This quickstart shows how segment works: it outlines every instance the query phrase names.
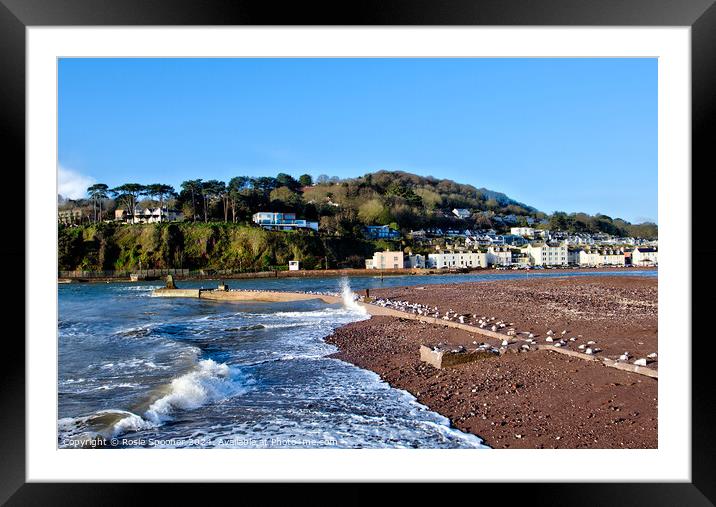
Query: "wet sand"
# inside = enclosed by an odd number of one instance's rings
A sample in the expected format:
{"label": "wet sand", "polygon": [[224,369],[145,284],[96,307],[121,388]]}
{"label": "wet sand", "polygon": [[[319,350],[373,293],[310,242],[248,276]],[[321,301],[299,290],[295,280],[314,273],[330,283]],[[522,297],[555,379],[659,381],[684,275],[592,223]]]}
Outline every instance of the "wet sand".
{"label": "wet sand", "polygon": [[[419,361],[420,344],[475,347],[474,342],[491,341],[463,330],[398,318],[376,317],[339,328],[327,341],[339,347],[335,357],[374,371],[392,385],[409,391],[430,408],[448,417],[458,429],[476,434],[494,448],[657,448],[657,380],[546,350],[516,352],[440,370]],[[491,317],[511,322],[517,331],[532,331],[541,344],[548,329],[580,338],[567,346],[577,349],[578,344],[594,340],[602,350],[597,355],[614,358],[628,350],[635,358],[657,351],[656,278],[613,277],[515,280],[372,290],[370,297],[423,303],[440,309]]]}

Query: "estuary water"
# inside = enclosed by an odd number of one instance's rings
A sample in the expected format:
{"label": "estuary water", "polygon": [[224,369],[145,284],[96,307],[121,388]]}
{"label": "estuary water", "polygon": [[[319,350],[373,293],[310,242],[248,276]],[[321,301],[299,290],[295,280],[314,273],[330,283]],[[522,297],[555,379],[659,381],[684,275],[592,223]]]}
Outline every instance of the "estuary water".
{"label": "estuary water", "polygon": [[[417,402],[411,394],[391,387],[373,373],[327,356],[337,350],[322,340],[338,326],[369,317],[351,303],[329,305],[317,300],[286,303],[244,303],[151,297],[151,291],[162,286],[160,282],[59,285],[58,360],[58,447],[256,448],[484,448],[481,439],[452,428],[447,419]],[[523,273],[495,275],[463,275],[350,278],[353,289],[387,286],[418,285],[520,277]],[[334,278],[229,280],[231,288],[341,292],[341,280]],[[547,272],[528,276],[597,276],[601,273]],[[216,281],[182,281],[181,287],[216,287]],[[656,276],[656,271],[632,271],[629,276]]]}

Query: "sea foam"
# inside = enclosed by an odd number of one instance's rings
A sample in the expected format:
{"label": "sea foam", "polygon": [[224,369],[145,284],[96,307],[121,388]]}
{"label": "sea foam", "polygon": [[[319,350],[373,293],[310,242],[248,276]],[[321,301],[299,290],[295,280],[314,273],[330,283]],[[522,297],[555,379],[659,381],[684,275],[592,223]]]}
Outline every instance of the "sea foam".
{"label": "sea foam", "polygon": [[114,438],[129,432],[153,429],[172,419],[174,413],[181,410],[194,410],[204,405],[247,392],[254,382],[251,378],[243,376],[239,371],[223,363],[217,363],[209,358],[198,362],[195,369],[175,379],[163,390],[165,394],[153,401],[143,415],[124,410],[102,410],[90,415],[73,418],[66,418],[58,420],[58,427],[61,437],[79,436],[86,438],[101,436],[107,438]]}
{"label": "sea foam", "polygon": [[362,305],[358,304],[356,300],[358,297],[351,289],[349,281],[347,277],[341,278],[339,283],[344,307],[351,311],[359,314],[366,315],[367,313],[366,309]]}
{"label": "sea foam", "polygon": [[173,412],[180,410],[194,410],[206,404],[247,392],[251,383],[249,379],[237,379],[238,373],[225,364],[220,364],[210,359],[199,361],[196,369],[173,380],[169,386],[169,392],[152,403],[144,415],[146,419],[158,424],[171,418]]}

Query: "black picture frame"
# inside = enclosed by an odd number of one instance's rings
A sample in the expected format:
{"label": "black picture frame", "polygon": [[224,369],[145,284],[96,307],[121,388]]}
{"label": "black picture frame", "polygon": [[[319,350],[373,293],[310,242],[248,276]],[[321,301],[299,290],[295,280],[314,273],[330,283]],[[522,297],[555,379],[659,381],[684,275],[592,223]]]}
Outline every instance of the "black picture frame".
{"label": "black picture frame", "polygon": [[[710,185],[693,185],[697,175],[704,175],[716,165],[712,136],[716,103],[716,7],[713,0],[478,0],[453,0],[449,2],[422,0],[372,0],[349,3],[293,2],[279,8],[270,2],[232,0],[0,0],[0,127],[5,147],[5,163],[2,172],[8,189],[13,189],[7,209],[23,210],[28,189],[24,182],[25,146],[25,28],[35,26],[122,25],[464,25],[605,26],[691,26],[692,116],[692,173],[684,167],[684,178],[692,177],[692,209],[683,212],[692,216],[692,237],[697,238],[697,223],[707,217]],[[716,397],[712,394],[710,376],[712,354],[695,353],[692,358],[692,483],[548,484],[510,485],[510,494],[527,494],[529,502],[553,505],[713,505],[716,498],[716,431],[713,417]],[[145,496],[133,485],[111,484],[53,484],[25,483],[25,369],[24,326],[18,317],[19,332],[5,334],[0,390],[0,501],[9,505],[104,504],[139,501]],[[24,287],[26,269],[24,241],[26,232],[15,212],[6,227],[12,241],[0,241],[0,264],[6,269],[5,282],[9,287]],[[692,300],[692,330],[707,329],[704,316],[713,298],[705,290],[699,299],[694,290]],[[699,240],[691,250],[693,265],[713,253],[714,240],[699,232]],[[16,289],[4,305],[6,317],[24,314],[25,302]],[[273,493],[297,494],[295,485],[290,488],[272,487]],[[191,491],[201,493],[217,485],[196,485]],[[349,501],[369,500],[361,494],[348,494]],[[705,289],[709,277],[707,272],[697,280]],[[175,492],[184,495],[188,489],[175,486]]]}

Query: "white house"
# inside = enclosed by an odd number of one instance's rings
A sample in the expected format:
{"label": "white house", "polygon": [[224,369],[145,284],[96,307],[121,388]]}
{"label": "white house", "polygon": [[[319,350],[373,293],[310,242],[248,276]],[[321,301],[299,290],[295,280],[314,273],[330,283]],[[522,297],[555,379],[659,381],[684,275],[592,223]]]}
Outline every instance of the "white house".
{"label": "white house", "polygon": [[530,238],[534,237],[534,232],[535,232],[534,228],[530,227],[511,227],[510,229],[510,233],[514,235],[519,236],[530,237]]}
{"label": "white house", "polygon": [[441,269],[476,268],[486,268],[488,264],[487,261],[487,254],[482,252],[453,252],[449,253],[442,252],[434,254],[429,254],[428,259],[427,266],[433,268]]}
{"label": "white house", "polygon": [[497,265],[498,266],[510,266],[512,263],[512,253],[511,249],[507,247],[493,246],[489,246],[487,250],[487,264],[491,266]]}
{"label": "white house", "polygon": [[152,223],[178,221],[183,220],[183,214],[175,210],[170,210],[166,207],[160,208],[143,208],[136,206],[134,214],[124,209],[119,209],[115,210],[115,220],[128,223]]}
{"label": "white house", "polygon": [[465,219],[470,217],[471,215],[470,211],[467,209],[459,209],[457,208],[452,210],[452,213],[457,217],[461,219]]}
{"label": "white house", "polygon": [[597,266],[599,263],[598,259],[599,257],[598,252],[594,251],[586,250],[581,250],[579,253],[579,260],[578,262],[579,266],[589,267],[590,266]]}
{"label": "white house", "polygon": [[530,264],[534,266],[557,266],[561,265],[566,266],[568,263],[568,251],[566,243],[553,244],[555,243],[541,243],[528,244],[524,249],[525,253],[529,256]]}
{"label": "white house", "polygon": [[623,251],[617,250],[608,250],[601,252],[601,258],[602,265],[609,266],[625,266],[626,262],[626,259]]}
{"label": "white house", "polygon": [[82,219],[82,213],[81,209],[75,208],[77,209],[58,211],[58,222],[67,225],[73,224],[77,224],[81,223]]}
{"label": "white house", "polygon": [[402,251],[385,251],[383,252],[375,252],[372,259],[366,259],[366,269],[404,269],[404,260]]}
{"label": "white house", "polygon": [[641,266],[658,265],[658,251],[656,248],[642,247],[638,247],[633,250],[632,255],[632,264],[635,266]]}
{"label": "white house", "polygon": [[624,253],[618,250],[581,250],[579,256],[579,266],[625,266],[625,258]]}
{"label": "white house", "polygon": [[295,213],[265,212],[259,212],[254,214],[252,218],[253,222],[266,229],[273,230],[284,230],[307,229],[318,230],[318,222],[309,221],[302,219],[297,219]]}

